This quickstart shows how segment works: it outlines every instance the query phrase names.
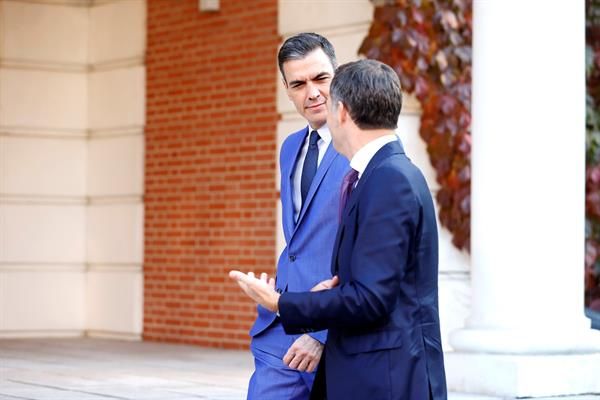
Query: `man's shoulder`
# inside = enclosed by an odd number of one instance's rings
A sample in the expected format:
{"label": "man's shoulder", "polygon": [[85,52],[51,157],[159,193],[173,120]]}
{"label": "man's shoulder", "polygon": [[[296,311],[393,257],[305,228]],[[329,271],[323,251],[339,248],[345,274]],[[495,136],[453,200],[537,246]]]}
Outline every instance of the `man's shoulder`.
{"label": "man's shoulder", "polygon": [[288,134],[283,143],[287,143],[299,140],[304,139],[307,133],[307,128],[306,126],[304,127],[299,129]]}
{"label": "man's shoulder", "polygon": [[303,141],[307,131],[306,127],[300,129],[289,134],[283,141],[281,148],[281,153],[297,150]]}
{"label": "man's shoulder", "polygon": [[367,182],[367,194],[384,199],[395,199],[407,196],[414,198],[420,204],[425,201],[430,203],[431,199],[431,193],[428,184],[422,171],[403,153],[398,153],[382,160],[379,165],[375,166]]}

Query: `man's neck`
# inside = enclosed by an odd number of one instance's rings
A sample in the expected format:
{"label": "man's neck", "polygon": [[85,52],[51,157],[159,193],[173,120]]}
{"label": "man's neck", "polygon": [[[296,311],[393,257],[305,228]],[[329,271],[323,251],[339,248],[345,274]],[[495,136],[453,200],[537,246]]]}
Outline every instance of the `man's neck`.
{"label": "man's neck", "polygon": [[385,129],[376,129],[372,130],[358,130],[354,137],[357,139],[351,144],[350,153],[348,159],[351,160],[357,152],[369,143],[381,137],[395,134],[395,130]]}
{"label": "man's neck", "polygon": [[398,139],[396,135],[392,131],[388,131],[386,134],[380,135],[373,135],[372,139],[364,144],[354,155],[350,161],[350,166],[359,173],[359,179],[365,171],[372,158],[377,154],[382,147],[389,143]]}
{"label": "man's neck", "polygon": [[320,124],[317,126],[313,126],[314,125],[309,122],[308,127],[309,125],[309,130],[317,130],[317,131],[323,127],[324,125],[325,127],[325,123]]}

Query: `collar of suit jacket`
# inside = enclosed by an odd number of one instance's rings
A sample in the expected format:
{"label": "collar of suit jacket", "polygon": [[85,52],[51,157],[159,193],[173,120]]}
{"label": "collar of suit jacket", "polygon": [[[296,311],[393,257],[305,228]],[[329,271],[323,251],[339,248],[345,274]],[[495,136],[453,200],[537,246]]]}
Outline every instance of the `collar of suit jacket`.
{"label": "collar of suit jacket", "polygon": [[375,154],[384,146],[389,143],[393,141],[398,140],[398,136],[394,134],[386,135],[373,140],[365,145],[360,149],[355,154],[350,162],[350,167],[358,172],[358,179],[360,179],[367,166]]}

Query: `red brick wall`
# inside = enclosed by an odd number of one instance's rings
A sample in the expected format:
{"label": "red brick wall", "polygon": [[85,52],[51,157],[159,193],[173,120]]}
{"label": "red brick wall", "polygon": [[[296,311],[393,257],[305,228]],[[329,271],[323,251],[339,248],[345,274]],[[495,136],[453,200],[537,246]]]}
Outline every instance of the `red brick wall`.
{"label": "red brick wall", "polygon": [[276,92],[277,76],[276,55],[279,38],[277,32],[277,0],[221,0],[221,10],[216,13],[203,13],[198,10],[198,0],[152,0],[148,2],[147,65],[147,107],[145,185],[144,340],[190,343],[211,347],[246,348],[249,341],[247,332],[255,316],[255,307],[226,276],[230,268],[273,272],[275,263],[276,208]]}

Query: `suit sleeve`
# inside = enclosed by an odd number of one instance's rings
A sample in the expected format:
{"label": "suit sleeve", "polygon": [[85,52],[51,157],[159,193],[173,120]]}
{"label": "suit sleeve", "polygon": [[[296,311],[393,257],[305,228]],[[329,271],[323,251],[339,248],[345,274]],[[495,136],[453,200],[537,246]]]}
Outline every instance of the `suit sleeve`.
{"label": "suit sleeve", "polygon": [[341,328],[358,327],[368,324],[374,324],[387,318],[397,301],[400,291],[400,283],[405,274],[416,233],[420,210],[419,204],[406,176],[397,169],[383,168],[373,172],[366,182],[357,203],[358,210],[356,238],[343,238],[343,240],[354,240],[351,257],[344,257],[349,260],[349,265],[339,265],[339,270],[349,270],[351,279],[335,288],[321,292],[285,293],[280,297],[279,306],[282,323],[287,333],[296,333],[335,327]]}

